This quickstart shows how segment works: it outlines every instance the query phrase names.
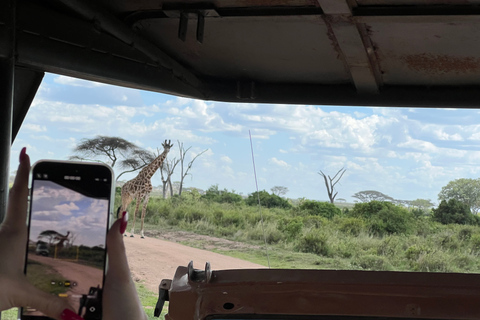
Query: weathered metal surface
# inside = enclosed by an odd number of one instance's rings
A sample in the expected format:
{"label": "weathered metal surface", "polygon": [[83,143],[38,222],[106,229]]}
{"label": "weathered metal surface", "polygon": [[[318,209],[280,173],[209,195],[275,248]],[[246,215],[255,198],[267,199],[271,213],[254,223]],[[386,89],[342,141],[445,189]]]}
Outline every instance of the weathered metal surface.
{"label": "weathered metal surface", "polygon": [[169,309],[165,319],[171,320],[190,319],[196,320],[205,319],[253,318],[262,319],[266,317],[273,318],[311,316],[339,316],[435,319],[478,319],[480,315],[477,299],[480,292],[480,274],[450,274],[319,270],[272,270],[266,269],[213,271],[211,281],[190,281],[187,276],[188,270],[184,267],[179,267],[172,282],[169,294]]}

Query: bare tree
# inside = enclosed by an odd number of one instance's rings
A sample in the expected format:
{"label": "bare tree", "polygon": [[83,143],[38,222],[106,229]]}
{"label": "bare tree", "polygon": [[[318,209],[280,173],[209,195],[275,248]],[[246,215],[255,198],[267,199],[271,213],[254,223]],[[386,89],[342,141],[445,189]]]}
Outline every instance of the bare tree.
{"label": "bare tree", "polygon": [[205,150],[194,156],[192,160],[187,164],[186,169],[184,166],[186,153],[192,148],[190,147],[186,149],[183,147],[183,143],[177,140],[179,146],[180,156],[180,161],[181,167],[180,165],[181,170],[180,181],[179,190],[178,194],[180,195],[182,194],[183,184],[184,178],[188,175],[191,168],[194,162],[197,158],[208,150],[208,149]]}
{"label": "bare tree", "polygon": [[171,190],[170,191],[170,196],[173,196],[173,190],[171,180],[171,176],[173,175],[174,171],[175,168],[180,161],[180,160],[175,158],[171,160],[164,161],[160,168],[161,175],[162,185],[163,198],[165,199],[167,194],[167,189]]}
{"label": "bare tree", "polygon": [[272,193],[273,194],[274,194],[281,197],[281,196],[285,195],[289,191],[287,187],[281,186],[275,186],[270,189]]}
{"label": "bare tree", "polygon": [[335,185],[339,182],[346,170],[346,169],[342,168],[337,172],[333,178],[324,174],[321,170],[318,172],[324,179],[325,184],[329,198],[331,203],[334,203],[335,198],[338,193],[338,191],[334,193],[335,189]]}

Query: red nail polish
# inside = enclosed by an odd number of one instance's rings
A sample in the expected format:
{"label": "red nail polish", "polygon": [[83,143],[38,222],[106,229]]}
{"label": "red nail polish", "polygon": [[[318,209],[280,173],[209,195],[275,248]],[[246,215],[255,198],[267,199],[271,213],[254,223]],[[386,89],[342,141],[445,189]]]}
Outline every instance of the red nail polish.
{"label": "red nail polish", "polygon": [[26,155],[26,147],[25,147],[23,148],[22,149],[20,153],[19,160],[21,162],[25,159]]}
{"label": "red nail polish", "polygon": [[120,233],[123,235],[127,227],[128,219],[128,214],[125,210],[122,214],[122,219],[120,227]]}
{"label": "red nail polish", "polygon": [[61,315],[61,319],[64,320],[84,320],[84,318],[83,318],[75,313],[75,312],[69,309],[64,309]]}

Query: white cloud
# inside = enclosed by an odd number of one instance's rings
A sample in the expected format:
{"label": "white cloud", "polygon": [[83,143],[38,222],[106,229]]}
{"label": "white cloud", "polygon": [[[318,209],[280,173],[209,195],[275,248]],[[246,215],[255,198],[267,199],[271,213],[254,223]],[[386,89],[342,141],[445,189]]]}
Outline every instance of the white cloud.
{"label": "white cloud", "polygon": [[231,163],[233,162],[231,158],[227,156],[222,156],[220,159],[221,161],[227,163]]}
{"label": "white cloud", "polygon": [[53,81],[58,84],[69,86],[73,86],[90,88],[97,87],[106,86],[106,84],[90,81],[74,78],[69,77],[67,76],[59,75],[54,78]]}
{"label": "white cloud", "polygon": [[284,168],[289,168],[290,166],[286,161],[280,160],[275,157],[271,158],[270,157],[269,162],[270,164]]}

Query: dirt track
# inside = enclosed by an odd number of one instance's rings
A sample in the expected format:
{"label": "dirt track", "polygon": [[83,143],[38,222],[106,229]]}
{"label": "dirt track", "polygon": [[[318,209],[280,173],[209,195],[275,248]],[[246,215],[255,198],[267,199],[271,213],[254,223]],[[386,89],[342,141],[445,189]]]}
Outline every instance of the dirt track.
{"label": "dirt track", "polygon": [[177,243],[150,237],[142,239],[137,235],[133,238],[127,237],[123,238],[125,244],[130,267],[134,280],[144,282],[147,288],[153,292],[157,292],[159,283],[163,279],[172,279],[178,266],[187,266],[190,261],[193,261],[195,269],[204,269],[205,263],[210,262],[212,270],[227,269],[266,268],[263,266],[239,259],[200,249],[193,248]]}

